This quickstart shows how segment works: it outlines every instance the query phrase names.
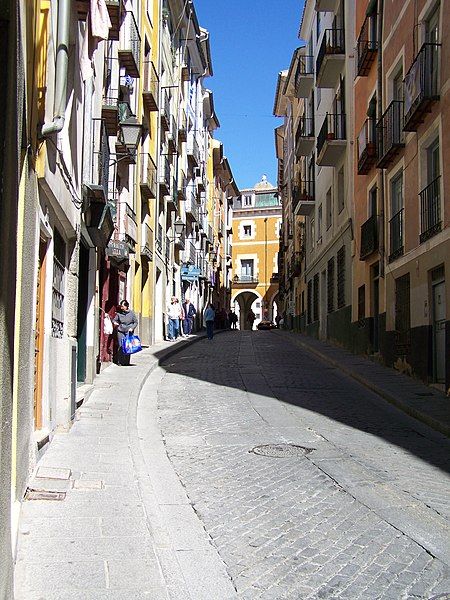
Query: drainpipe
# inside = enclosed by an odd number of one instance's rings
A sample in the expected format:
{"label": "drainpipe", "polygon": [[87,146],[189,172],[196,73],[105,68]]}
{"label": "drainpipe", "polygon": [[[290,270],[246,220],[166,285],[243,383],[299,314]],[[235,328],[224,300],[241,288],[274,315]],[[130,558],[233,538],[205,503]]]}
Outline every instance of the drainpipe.
{"label": "drainpipe", "polygon": [[[382,46],[383,24],[383,10],[384,0],[378,0],[378,6],[377,10],[378,14],[377,31],[378,44],[377,67],[377,121],[379,122],[383,113],[383,65]],[[380,225],[379,236],[379,246],[380,262],[379,275],[384,278],[385,274],[385,200],[384,177],[384,171],[382,168],[380,171],[379,189],[380,193],[380,201],[379,205],[380,215],[379,221]]]}
{"label": "drainpipe", "polygon": [[58,5],[57,30],[57,48],[55,78],[55,85],[53,121],[42,126],[42,136],[46,137],[52,134],[60,132],[63,128],[65,120],[66,101],[69,52],[69,36],[71,9],[71,0],[59,0]]}

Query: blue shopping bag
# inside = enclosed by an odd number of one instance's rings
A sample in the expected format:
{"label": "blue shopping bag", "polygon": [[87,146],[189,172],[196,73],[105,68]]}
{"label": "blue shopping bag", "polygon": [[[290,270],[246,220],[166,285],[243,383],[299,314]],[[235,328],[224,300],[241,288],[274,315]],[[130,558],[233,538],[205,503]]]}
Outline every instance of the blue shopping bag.
{"label": "blue shopping bag", "polygon": [[142,350],[141,342],[139,337],[135,335],[130,334],[122,339],[122,350],[124,354],[133,354],[138,352]]}

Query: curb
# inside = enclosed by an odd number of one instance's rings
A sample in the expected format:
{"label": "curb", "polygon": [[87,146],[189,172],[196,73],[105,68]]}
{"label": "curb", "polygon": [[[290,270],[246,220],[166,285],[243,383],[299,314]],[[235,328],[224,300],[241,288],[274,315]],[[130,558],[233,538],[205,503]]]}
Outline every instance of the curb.
{"label": "curb", "polygon": [[[293,339],[294,343],[300,346],[306,350],[317,356],[324,361],[332,365],[364,386],[375,393],[386,401],[395,406],[413,418],[424,423],[435,430],[450,438],[450,427],[442,423],[429,415],[418,410],[392,395],[384,389],[369,381],[365,378],[355,371],[345,366],[340,362],[331,358],[325,354],[303,342],[299,339]],[[289,332],[282,332],[283,336]]]}

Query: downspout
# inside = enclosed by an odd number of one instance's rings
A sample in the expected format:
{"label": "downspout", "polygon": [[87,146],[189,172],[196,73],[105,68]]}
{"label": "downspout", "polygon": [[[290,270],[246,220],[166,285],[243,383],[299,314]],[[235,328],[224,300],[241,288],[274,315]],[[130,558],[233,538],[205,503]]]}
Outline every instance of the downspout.
{"label": "downspout", "polygon": [[[380,122],[383,112],[383,58],[382,54],[383,16],[383,10],[384,0],[378,0],[378,13],[377,32],[378,44],[377,67],[377,122]],[[379,219],[380,226],[379,231],[379,246],[380,262],[379,275],[384,278],[385,274],[385,199],[384,176],[384,170],[381,168],[379,181],[380,201],[379,207],[380,212]]]}
{"label": "downspout", "polygon": [[41,135],[46,137],[52,134],[60,132],[64,126],[65,118],[67,87],[68,66],[69,58],[69,36],[71,9],[71,0],[59,0],[58,5],[57,30],[57,43],[54,102],[53,121],[42,126]]}

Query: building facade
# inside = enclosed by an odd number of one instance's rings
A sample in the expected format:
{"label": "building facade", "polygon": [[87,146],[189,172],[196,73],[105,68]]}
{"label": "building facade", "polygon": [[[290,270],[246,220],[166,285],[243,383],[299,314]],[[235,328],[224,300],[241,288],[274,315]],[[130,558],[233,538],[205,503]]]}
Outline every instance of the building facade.
{"label": "building facade", "polygon": [[239,329],[251,329],[247,318],[250,309],[256,315],[255,326],[262,320],[274,320],[279,312],[278,283],[278,255],[280,230],[282,219],[282,210],[277,189],[263,176],[261,181],[252,188],[242,189],[240,197],[234,201],[232,227],[232,291],[231,304],[239,318]]}
{"label": "building facade", "polygon": [[[448,185],[445,162],[448,79],[448,19],[443,2],[423,1],[416,6],[407,2],[399,13],[395,4],[372,0],[352,5],[333,0],[306,1],[298,34],[305,44],[295,52],[289,69],[279,74],[274,111],[284,122],[276,131],[276,152],[279,163],[279,189],[283,199],[283,225],[280,243],[281,289],[285,310],[293,315],[288,324],[310,335],[333,341],[355,352],[367,354],[396,369],[448,390],[449,378],[448,287],[445,283],[448,258]],[[301,237],[300,267],[292,269],[292,258]],[[295,214],[303,218],[297,235]]]}

